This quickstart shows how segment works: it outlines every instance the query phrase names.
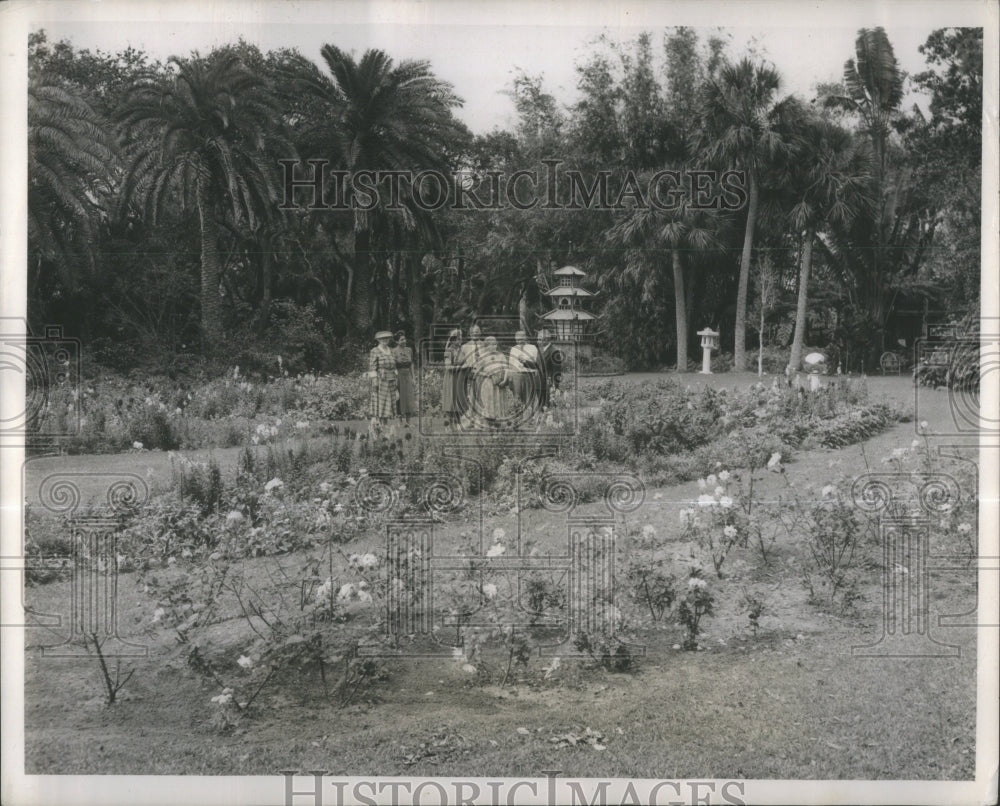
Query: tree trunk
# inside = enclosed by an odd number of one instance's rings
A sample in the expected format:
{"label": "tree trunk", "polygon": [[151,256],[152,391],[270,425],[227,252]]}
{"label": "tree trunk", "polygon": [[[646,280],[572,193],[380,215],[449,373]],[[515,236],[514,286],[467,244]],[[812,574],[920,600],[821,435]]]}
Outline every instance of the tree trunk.
{"label": "tree trunk", "polygon": [[748,211],[740,268],[734,339],[734,371],[739,372],[746,371],[746,351],[745,347],[747,304],[749,275],[758,203],[758,188],[756,178],[751,174],[750,179]]}
{"label": "tree trunk", "polygon": [[528,332],[528,324],[529,312],[527,298],[527,288],[526,286],[522,288],[518,303],[519,325],[519,329]]}
{"label": "tree trunk", "polygon": [[672,253],[672,261],[674,288],[676,338],[677,344],[677,358],[676,365],[678,373],[687,372],[688,366],[687,341],[687,325],[686,302],[684,287],[684,275],[680,252],[677,248]]}
{"label": "tree trunk", "polygon": [[694,301],[696,297],[696,286],[698,286],[701,275],[693,270],[689,261],[689,265],[685,267],[685,304],[687,327],[687,334],[689,341],[695,338],[697,326],[694,314]]}
{"label": "tree trunk", "polygon": [[262,255],[262,297],[257,330],[259,334],[263,334],[266,330],[269,322],[270,310],[272,298],[271,284],[272,285],[271,255]]}
{"label": "tree trunk", "polygon": [[219,287],[221,272],[218,249],[218,229],[205,180],[200,178],[197,190],[201,245],[201,266],[200,289],[202,348],[204,354],[218,353],[222,348],[223,333]]}
{"label": "tree trunk", "polygon": [[424,338],[422,270],[418,254],[412,253],[406,257],[409,312],[410,321],[413,329],[412,342],[414,350],[415,363],[421,363],[422,355],[422,342]]}
{"label": "tree trunk", "polygon": [[388,317],[390,326],[394,328],[398,320],[399,314],[398,307],[398,300],[400,289],[401,263],[401,256],[398,250],[393,253],[392,260],[392,273],[390,285],[389,306]]}
{"label": "tree trunk", "polygon": [[808,285],[811,268],[812,250],[814,235],[812,229],[807,229],[803,246],[800,269],[798,295],[794,334],[789,363],[789,367],[793,371],[800,369],[805,336],[808,294]]}
{"label": "tree trunk", "polygon": [[354,248],[354,275],[352,284],[351,313],[351,323],[356,335],[363,336],[369,335],[372,323],[372,306],[371,233],[366,229],[355,231]]}

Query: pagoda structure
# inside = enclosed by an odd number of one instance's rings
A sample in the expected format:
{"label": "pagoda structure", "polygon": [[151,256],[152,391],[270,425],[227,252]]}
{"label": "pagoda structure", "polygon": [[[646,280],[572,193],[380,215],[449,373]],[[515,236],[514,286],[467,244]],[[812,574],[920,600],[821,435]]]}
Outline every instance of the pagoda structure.
{"label": "pagoda structure", "polygon": [[596,295],[581,286],[586,273],[574,266],[567,265],[554,272],[555,284],[546,293],[551,302],[552,309],[541,317],[545,322],[545,327],[552,332],[554,342],[575,353],[589,358],[592,348],[588,340],[591,334],[591,323],[598,318],[588,310],[591,301]]}

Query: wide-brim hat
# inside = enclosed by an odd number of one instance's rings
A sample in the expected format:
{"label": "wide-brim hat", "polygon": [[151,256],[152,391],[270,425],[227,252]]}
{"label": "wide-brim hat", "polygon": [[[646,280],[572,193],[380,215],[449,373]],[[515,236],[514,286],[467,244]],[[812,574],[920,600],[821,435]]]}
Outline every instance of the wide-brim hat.
{"label": "wide-brim hat", "polygon": [[382,330],[375,333],[374,340],[387,339],[393,339],[393,334],[389,331]]}

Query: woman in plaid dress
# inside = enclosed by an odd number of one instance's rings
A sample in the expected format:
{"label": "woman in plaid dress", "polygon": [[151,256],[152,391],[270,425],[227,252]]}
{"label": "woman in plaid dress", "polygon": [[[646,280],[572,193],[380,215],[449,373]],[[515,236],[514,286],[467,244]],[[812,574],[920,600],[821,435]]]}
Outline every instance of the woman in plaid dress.
{"label": "woman in plaid dress", "polygon": [[389,331],[379,331],[375,336],[378,345],[369,352],[369,364],[367,376],[370,382],[369,413],[373,426],[387,426],[395,416],[398,394],[398,378],[395,355],[389,345],[392,335]]}

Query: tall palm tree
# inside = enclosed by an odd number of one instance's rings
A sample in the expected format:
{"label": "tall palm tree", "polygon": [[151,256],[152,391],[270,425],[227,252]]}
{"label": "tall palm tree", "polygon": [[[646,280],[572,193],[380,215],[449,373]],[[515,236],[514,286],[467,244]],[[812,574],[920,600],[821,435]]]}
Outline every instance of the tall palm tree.
{"label": "tall palm tree", "polygon": [[267,146],[282,138],[275,103],[261,76],[247,69],[237,54],[221,50],[203,59],[195,53],[190,59],[170,58],[177,71],[171,78],[151,75],[138,79],[129,90],[121,117],[132,159],[121,198],[125,206],[139,201],[152,221],[170,204],[180,204],[183,208],[196,210],[199,218],[201,275],[200,293],[203,348],[207,353],[221,348],[223,331],[220,291],[221,269],[219,242],[223,218],[228,215],[236,226],[254,230],[260,217],[268,217],[278,198],[272,161],[268,156]]}
{"label": "tall palm tree", "polygon": [[115,139],[104,121],[85,100],[59,87],[36,80],[29,83],[28,92],[28,232],[30,251],[35,263],[33,279],[37,282],[43,262],[50,262],[73,282],[67,273],[70,267],[90,260],[95,234],[95,226],[108,197],[110,176],[117,154]]}
{"label": "tall palm tree", "polygon": [[608,231],[608,240],[630,249],[626,253],[626,271],[651,273],[649,267],[644,265],[649,259],[649,254],[635,251],[651,244],[669,253],[674,300],[676,344],[676,372],[686,372],[688,368],[688,323],[685,285],[684,256],[698,250],[709,249],[717,244],[716,234],[717,224],[711,210],[692,208],[688,200],[671,211],[652,208],[638,208]]}
{"label": "tall palm tree", "polygon": [[870,207],[870,152],[861,146],[848,131],[828,120],[814,119],[805,124],[791,167],[790,185],[794,188],[797,200],[790,212],[790,219],[796,231],[802,233],[802,243],[795,326],[789,364],[794,371],[801,365],[808,300],[808,286],[811,270],[813,246],[817,232],[829,225],[847,227],[861,213]]}
{"label": "tall palm tree", "polygon": [[[450,111],[461,103],[449,84],[434,76],[427,61],[405,61],[396,64],[383,50],[367,50],[359,61],[333,45],[327,44],[320,50],[329,75],[301,56],[286,67],[292,80],[289,87],[298,95],[304,94],[328,111],[327,138],[321,142],[333,164],[347,172],[345,202],[351,204],[351,178],[357,171],[448,171],[452,160],[451,147],[461,128]],[[416,208],[404,177],[401,210],[387,211],[388,194],[379,194],[379,206],[369,211],[354,209],[353,277],[349,289],[349,306],[353,325],[358,332],[366,332],[372,325],[373,260],[376,219],[388,214],[401,216],[408,229],[416,229]]]}
{"label": "tall palm tree", "polygon": [[781,112],[774,99],[780,87],[780,76],[772,66],[754,63],[747,57],[735,64],[727,64],[720,69],[718,75],[706,81],[703,102],[704,125],[699,138],[701,150],[707,160],[746,172],[748,198],[747,213],[741,257],[737,301],[734,346],[734,371],[746,370],[746,322],[749,275],[758,211],[761,181],[771,162],[786,149],[776,127]]}
{"label": "tall palm tree", "polygon": [[862,128],[869,137],[873,153],[873,195],[876,201],[871,248],[865,251],[870,257],[870,268],[865,277],[863,295],[872,324],[877,330],[880,340],[879,350],[884,350],[885,286],[886,265],[891,259],[887,252],[887,237],[890,227],[885,218],[892,213],[891,193],[886,192],[886,174],[888,166],[890,123],[898,111],[903,97],[903,74],[884,28],[860,29],[855,42],[856,58],[847,59],[844,68],[844,83],[847,93],[829,95],[825,100],[826,105],[850,111],[859,115]]}

